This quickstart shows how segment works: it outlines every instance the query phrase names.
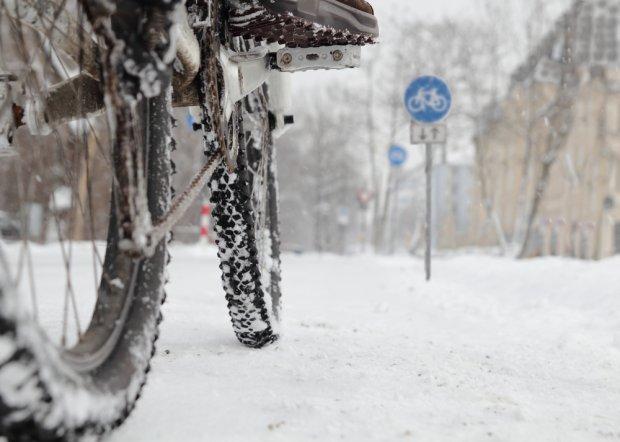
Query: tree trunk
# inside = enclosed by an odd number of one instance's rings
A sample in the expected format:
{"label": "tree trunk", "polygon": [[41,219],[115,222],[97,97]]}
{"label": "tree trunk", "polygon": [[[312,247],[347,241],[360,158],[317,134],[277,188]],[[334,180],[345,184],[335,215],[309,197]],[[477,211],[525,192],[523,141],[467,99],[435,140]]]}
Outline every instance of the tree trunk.
{"label": "tree trunk", "polygon": [[551,169],[562,149],[566,145],[574,120],[574,105],[579,92],[579,78],[576,64],[573,58],[575,43],[576,22],[581,8],[577,5],[570,16],[565,17],[564,28],[564,44],[561,65],[561,71],[560,84],[553,105],[549,107],[549,115],[545,116],[549,124],[545,150],[543,154],[541,170],[536,183],[534,195],[527,222],[525,237],[518,257],[521,259],[527,257],[532,236],[534,223],[547,188]]}

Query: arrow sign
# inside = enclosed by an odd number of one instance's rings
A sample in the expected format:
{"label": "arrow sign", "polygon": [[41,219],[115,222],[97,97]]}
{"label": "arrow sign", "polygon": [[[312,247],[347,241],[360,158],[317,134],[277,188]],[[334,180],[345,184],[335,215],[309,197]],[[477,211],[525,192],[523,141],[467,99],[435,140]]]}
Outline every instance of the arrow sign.
{"label": "arrow sign", "polygon": [[411,143],[414,144],[426,144],[424,143],[439,144],[446,143],[447,139],[447,127],[445,124],[429,125],[421,125],[412,122],[411,127]]}
{"label": "arrow sign", "polygon": [[427,139],[426,132],[424,127],[421,127],[420,135],[420,139],[421,141],[425,141]]}

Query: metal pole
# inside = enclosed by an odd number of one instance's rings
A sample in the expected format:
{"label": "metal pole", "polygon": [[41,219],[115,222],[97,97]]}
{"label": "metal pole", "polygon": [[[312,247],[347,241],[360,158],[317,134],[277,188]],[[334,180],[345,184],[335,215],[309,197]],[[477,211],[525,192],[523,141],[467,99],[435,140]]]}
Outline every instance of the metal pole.
{"label": "metal pole", "polygon": [[426,280],[429,281],[431,278],[431,260],[432,238],[431,224],[432,220],[432,216],[431,212],[432,206],[431,202],[432,186],[432,167],[433,163],[432,150],[432,145],[429,143],[426,144],[426,162],[425,166],[426,178],[426,219],[425,232],[426,240],[425,263]]}
{"label": "metal pole", "polygon": [[394,186],[394,192],[392,210],[392,215],[390,223],[391,227],[390,231],[389,244],[389,253],[390,255],[394,253],[396,236],[397,236],[399,227],[399,195],[402,169],[398,168],[395,179]]}

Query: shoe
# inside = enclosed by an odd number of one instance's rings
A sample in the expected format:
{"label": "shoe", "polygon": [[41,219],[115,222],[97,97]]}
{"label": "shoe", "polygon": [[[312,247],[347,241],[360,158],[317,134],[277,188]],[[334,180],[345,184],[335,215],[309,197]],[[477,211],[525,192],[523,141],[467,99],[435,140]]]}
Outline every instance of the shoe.
{"label": "shoe", "polygon": [[230,9],[229,28],[232,35],[269,43],[277,42],[288,47],[312,47],[342,45],[361,45],[374,43],[379,34],[378,24],[372,6],[364,0],[229,0]]}

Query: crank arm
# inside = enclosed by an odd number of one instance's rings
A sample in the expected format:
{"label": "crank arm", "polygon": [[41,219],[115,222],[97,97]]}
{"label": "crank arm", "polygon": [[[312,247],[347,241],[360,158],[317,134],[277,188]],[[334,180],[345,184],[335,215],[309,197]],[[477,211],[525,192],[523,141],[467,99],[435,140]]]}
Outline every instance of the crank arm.
{"label": "crank arm", "polygon": [[[244,54],[221,52],[219,58],[224,74],[225,85],[227,92],[227,102],[225,108],[230,110],[235,103],[248,95],[268,80],[273,72],[282,72],[291,73],[311,70],[342,69],[355,68],[361,66],[361,46],[334,46],[307,48],[283,48],[280,44],[271,47],[267,47],[260,53],[250,53]],[[173,93],[173,106],[178,107],[199,105],[198,83],[196,81],[181,89],[175,89]]]}

